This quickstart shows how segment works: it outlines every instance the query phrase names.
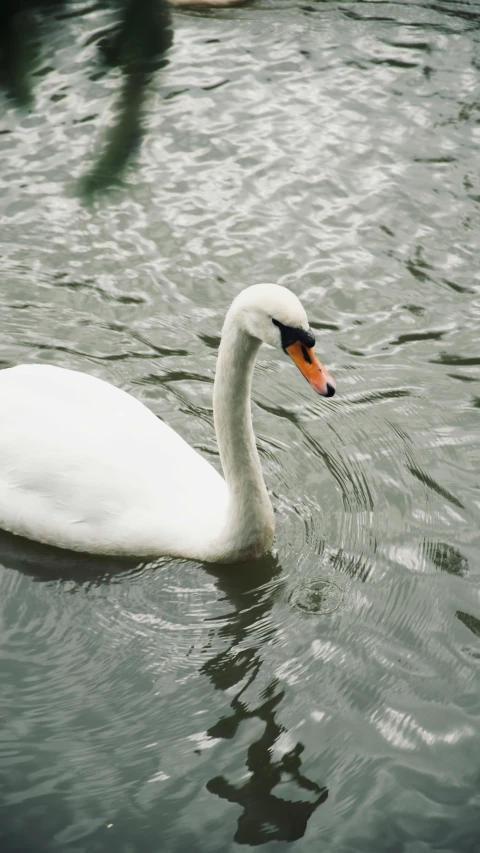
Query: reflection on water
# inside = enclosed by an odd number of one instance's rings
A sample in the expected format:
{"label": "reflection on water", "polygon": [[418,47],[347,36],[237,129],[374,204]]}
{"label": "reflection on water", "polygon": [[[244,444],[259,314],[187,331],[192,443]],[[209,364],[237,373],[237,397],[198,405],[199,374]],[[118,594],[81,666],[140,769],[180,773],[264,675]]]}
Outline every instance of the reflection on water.
{"label": "reflection on water", "polygon": [[30,7],[26,4],[18,3],[13,0],[5,0],[0,7],[0,80],[9,95],[15,99],[19,105],[26,106],[30,105],[33,97],[31,76],[34,65],[38,57],[38,43],[39,39],[38,24],[35,14],[34,4]]}
{"label": "reflection on water", "polygon": [[[274,840],[285,841],[296,841],[304,836],[308,820],[319,805],[328,798],[327,787],[321,787],[301,773],[301,755],[306,746],[299,742],[278,760],[272,760],[272,752],[285,730],[275,719],[275,709],[284,697],[284,692],[278,689],[278,683],[274,680],[263,693],[263,705],[248,713],[248,717],[256,716],[266,724],[262,737],[250,745],[247,752],[246,766],[249,773],[249,780],[235,787],[223,776],[216,776],[207,782],[207,787],[210,792],[231,803],[238,804],[242,809],[234,839],[238,843],[253,846]],[[227,722],[228,735],[224,734],[224,720],[209,729],[208,734],[213,737],[233,737],[232,730],[247,716],[241,702],[239,693],[231,703],[233,715]],[[292,780],[299,788],[311,793],[314,799],[310,802],[300,799],[290,800],[277,796],[271,792],[286,778]],[[252,679],[257,673],[253,670]]]}
{"label": "reflection on water", "polygon": [[[240,287],[269,279],[287,285],[301,297],[317,336],[319,354],[339,379],[339,394],[331,400],[314,400],[286,361],[262,351],[254,376],[253,420],[278,526],[273,553],[257,564],[232,570],[162,559],[148,565],[68,554],[0,535],[0,847],[11,853],[186,853],[233,853],[238,845],[267,845],[269,851],[384,853],[388,850],[476,853],[478,845],[480,599],[479,388],[478,328],[480,323],[478,129],[480,2],[383,2],[258,0],[240,10],[173,14],[175,42],[167,8],[158,3],[95,3],[70,0],[28,17],[29,4],[2,4],[0,14],[24,11],[21,28],[0,27],[3,111],[0,138],[0,262],[2,266],[0,364],[41,361],[90,372],[133,393],[218,466],[212,414],[212,382],[223,314]],[[78,197],[78,182],[92,194],[87,206]],[[341,606],[329,606],[337,588]]]}
{"label": "reflection on water", "polygon": [[[165,55],[172,43],[173,34],[170,4],[165,0],[126,0],[122,3],[112,3],[115,20],[107,28],[95,33],[86,43],[98,45],[97,63],[91,79],[103,76],[109,68],[119,67],[122,71],[122,80],[116,110],[116,117],[100,145],[95,164],[82,181],[82,192],[88,196],[96,190],[108,187],[121,173],[139,144],[144,133],[145,103],[154,72],[166,65]],[[34,76],[44,72],[37,70],[40,56],[48,54],[52,27],[78,14],[75,3],[59,0],[55,3],[33,0],[19,4],[7,0],[0,9],[0,55],[2,59],[0,78],[9,94],[22,106],[31,106],[34,99]],[[37,15],[40,11],[44,14],[41,21]],[[54,70],[47,66],[45,72]],[[47,42],[42,50],[42,41]]]}
{"label": "reflection on water", "polygon": [[[301,773],[301,756],[306,747],[298,741],[278,759],[274,759],[275,749],[287,731],[276,719],[276,710],[285,696],[276,678],[270,681],[262,692],[259,706],[252,708],[242,699],[243,695],[256,680],[263,663],[261,649],[245,645],[251,626],[263,620],[271,607],[275,590],[265,593],[265,583],[269,584],[282,572],[277,561],[266,558],[232,577],[216,569],[218,587],[235,607],[235,618],[229,621],[218,633],[230,643],[224,651],[208,660],[201,668],[201,672],[208,677],[216,689],[226,691],[231,697],[229,714],[208,728],[207,733],[210,738],[233,739],[242,722],[256,717],[264,723],[264,730],[260,737],[248,746],[245,762],[248,778],[236,786],[221,774],[207,781],[207,790],[221,798],[239,805],[242,809],[234,839],[237,843],[254,846],[270,841],[293,841],[303,837],[310,816],[327,798],[329,791]],[[292,781],[300,790],[300,796],[291,801],[272,792],[286,779]],[[311,792],[311,800],[303,800],[301,791]],[[273,640],[271,631],[262,637],[264,641]]]}
{"label": "reflection on water", "polygon": [[[221,774],[205,781],[206,789],[220,798],[241,806],[242,810],[234,840],[241,844],[258,845],[268,841],[293,841],[303,837],[310,817],[328,797],[328,790],[302,773],[302,755],[306,746],[298,741],[283,749],[280,759],[274,756],[289,731],[276,719],[276,712],[285,694],[274,677],[263,690],[257,707],[250,707],[243,695],[256,680],[263,664],[261,644],[249,645],[250,630],[267,618],[278,593],[277,584],[282,572],[277,560],[268,556],[261,561],[243,566],[243,571],[237,573],[229,571],[229,567],[204,567],[204,571],[213,578],[221,601],[227,602],[232,614],[217,631],[217,638],[226,646],[221,652],[207,658],[197,671],[217,689],[229,696],[229,712],[206,729],[206,737],[214,739],[234,739],[241,724],[252,719],[259,719],[264,727],[262,735],[247,747],[245,761],[248,779],[237,786]],[[142,570],[132,561],[70,553],[36,543],[2,532],[0,536],[0,562],[5,568],[13,569],[48,585],[56,581],[71,591],[76,588],[92,589],[126,577],[133,579],[132,569]],[[291,799],[283,793],[282,785],[286,780],[298,788],[300,794]],[[274,637],[275,630],[273,626],[261,635],[263,642]],[[209,646],[218,644],[210,638]],[[303,792],[311,793],[307,800]],[[274,791],[280,786],[280,795]]]}
{"label": "reflection on water", "polygon": [[83,191],[88,195],[96,190],[107,187],[121,172],[140,143],[144,130],[146,100],[154,72],[166,65],[165,55],[171,45],[173,36],[170,6],[167,0],[126,0],[120,22],[110,32],[101,34],[100,44],[108,64],[122,68],[123,74],[122,90],[117,105],[117,118],[109,130],[101,151],[94,166],[83,182]]}
{"label": "reflection on water", "polygon": [[94,555],[77,552],[72,552],[39,543],[17,536],[6,531],[0,530],[0,561],[3,566],[19,571],[41,582],[70,579],[69,580],[80,584],[89,579],[99,583],[118,574],[124,574],[126,570],[139,566],[138,560],[133,559]]}
{"label": "reflection on water", "polygon": [[434,564],[440,571],[448,572],[455,575],[464,576],[468,573],[469,569],[468,562],[458,549],[446,543],[439,541],[433,541],[425,540],[424,545],[424,553]]}
{"label": "reflection on water", "polygon": [[456,615],[459,620],[465,625],[478,637],[480,637],[480,619],[475,617],[470,614],[459,611],[457,611]]}

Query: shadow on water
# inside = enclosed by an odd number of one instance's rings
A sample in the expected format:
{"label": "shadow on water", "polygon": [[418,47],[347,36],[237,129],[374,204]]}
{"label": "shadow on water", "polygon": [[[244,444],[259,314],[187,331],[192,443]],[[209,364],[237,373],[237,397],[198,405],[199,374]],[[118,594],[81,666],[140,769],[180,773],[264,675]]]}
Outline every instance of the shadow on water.
{"label": "shadow on water", "polygon": [[[234,837],[236,843],[257,846],[272,841],[294,841],[303,837],[310,817],[328,797],[328,788],[302,773],[302,755],[306,748],[299,740],[277,760],[274,756],[275,748],[288,731],[278,719],[284,694],[277,678],[270,678],[254,707],[245,694],[255,683],[263,666],[262,647],[275,639],[276,629],[274,624],[259,636],[254,627],[268,620],[268,615],[282,588],[282,568],[275,556],[268,555],[261,560],[237,567],[204,565],[204,571],[214,579],[220,600],[226,601],[231,609],[227,622],[223,618],[215,634],[226,644],[221,651],[204,662],[198,671],[229,700],[229,708],[206,732],[209,737],[233,742],[243,722],[256,719],[263,723],[263,733],[246,748],[245,763],[249,778],[235,785],[222,773],[204,781],[210,794],[242,807]],[[103,584],[144,567],[145,563],[133,560],[77,554],[37,543],[0,530],[0,564],[16,570],[40,582],[58,581]],[[298,789],[299,795],[293,800],[277,795],[274,788],[287,781]]]}
{"label": "shadow on water", "polygon": [[[172,19],[170,6],[167,0],[125,0],[117,3],[113,0],[104,7],[114,6],[118,14],[115,24],[98,35],[98,58],[99,72],[118,66],[122,71],[121,91],[117,101],[116,119],[99,145],[99,150],[93,166],[80,183],[81,194],[88,199],[97,191],[107,189],[121,174],[139,145],[144,134],[143,120],[145,104],[153,74],[167,64],[166,54],[173,41]],[[34,98],[33,79],[41,52],[41,44],[60,21],[79,14],[78,10],[69,10],[68,0],[5,0],[0,9],[0,84],[19,107],[32,108]]]}
{"label": "shadow on water", "polygon": [[[301,771],[304,744],[298,742],[278,760],[273,759],[274,746],[287,731],[276,717],[285,694],[274,677],[262,692],[259,704],[251,709],[243,696],[257,678],[263,663],[260,644],[252,643],[251,629],[254,624],[264,620],[275,600],[282,569],[277,559],[269,555],[262,560],[241,567],[233,573],[231,567],[226,569],[207,567],[207,571],[216,577],[218,591],[223,593],[234,609],[234,613],[228,623],[220,628],[219,634],[228,640],[227,648],[207,661],[200,670],[211,682],[216,689],[231,693],[233,687],[239,685],[230,702],[229,713],[221,718],[206,731],[211,738],[233,740],[242,722],[255,717],[263,722],[264,728],[262,735],[247,748],[246,763],[249,778],[244,782],[234,785],[222,774],[208,780],[206,787],[213,794],[243,808],[234,838],[237,843],[255,846],[272,841],[294,841],[303,837],[309,819],[314,812],[328,797],[327,788],[308,778]],[[276,795],[273,788],[287,780],[314,796],[309,801],[304,795],[292,801]],[[273,626],[269,635],[262,634],[261,645],[273,639],[275,631]]]}
{"label": "shadow on water", "polygon": [[95,556],[84,553],[79,553],[43,544],[0,530],[0,564],[7,568],[17,570],[39,582],[56,581],[73,581],[80,584],[90,581],[98,584],[136,569],[141,570],[145,563],[133,558],[124,558],[112,556]]}

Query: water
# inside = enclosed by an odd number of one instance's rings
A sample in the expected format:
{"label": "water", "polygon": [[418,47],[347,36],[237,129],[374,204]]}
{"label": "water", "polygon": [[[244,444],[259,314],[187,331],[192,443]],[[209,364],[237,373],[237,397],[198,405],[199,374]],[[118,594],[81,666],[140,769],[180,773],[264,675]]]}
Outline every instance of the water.
{"label": "water", "polygon": [[[247,846],[335,853],[475,853],[479,844],[480,454],[478,438],[480,278],[478,268],[480,3],[265,2],[234,10],[173,14],[174,40],[166,65],[138,83],[122,126],[118,115],[125,79],[120,68],[102,65],[97,44],[115,17],[104,4],[73,3],[39,19],[40,40],[28,109],[4,94],[0,146],[1,364],[47,362],[88,371],[134,393],[218,466],[211,401],[216,352],[224,311],[242,286],[269,280],[289,286],[301,297],[317,335],[319,356],[337,379],[337,397],[318,400],[288,360],[263,351],[256,369],[253,409],[260,454],[278,520],[274,551],[256,564],[229,570],[164,559],[150,565],[71,557],[2,534],[0,541],[1,708],[0,845],[5,852],[223,853]],[[125,134],[128,165],[117,174],[108,159],[112,125]]]}

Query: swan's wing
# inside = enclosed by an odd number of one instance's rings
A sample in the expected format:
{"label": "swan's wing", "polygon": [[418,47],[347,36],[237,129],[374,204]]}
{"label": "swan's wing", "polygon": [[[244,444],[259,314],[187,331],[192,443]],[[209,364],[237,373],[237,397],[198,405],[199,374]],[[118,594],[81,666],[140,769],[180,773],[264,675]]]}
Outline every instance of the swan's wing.
{"label": "swan's wing", "polygon": [[226,510],[227,494],[225,482],[209,463],[139,401],[114,386],[86,374],[45,365],[24,365],[0,372],[0,526],[24,536],[64,547],[95,552],[143,554],[190,553],[192,543],[213,538],[221,527]]}

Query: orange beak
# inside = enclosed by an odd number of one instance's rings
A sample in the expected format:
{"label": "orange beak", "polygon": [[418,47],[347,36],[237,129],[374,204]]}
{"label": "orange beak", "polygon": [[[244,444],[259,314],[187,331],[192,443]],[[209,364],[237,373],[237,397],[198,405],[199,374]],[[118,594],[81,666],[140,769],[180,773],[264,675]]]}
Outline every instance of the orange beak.
{"label": "orange beak", "polygon": [[323,396],[330,397],[335,394],[336,386],[335,382],[316,356],[313,348],[309,348],[300,341],[297,341],[289,346],[285,350],[295,363],[301,372],[316,391]]}

